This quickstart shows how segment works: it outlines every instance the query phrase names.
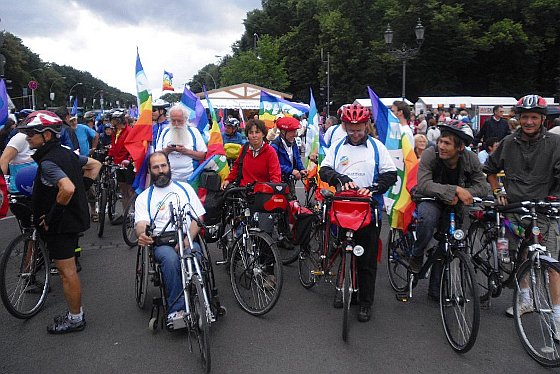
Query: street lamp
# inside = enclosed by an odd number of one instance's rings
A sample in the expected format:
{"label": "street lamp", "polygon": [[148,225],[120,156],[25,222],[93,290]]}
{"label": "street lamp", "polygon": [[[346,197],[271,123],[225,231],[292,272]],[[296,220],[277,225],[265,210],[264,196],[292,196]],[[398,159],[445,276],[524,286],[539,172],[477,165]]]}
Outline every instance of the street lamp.
{"label": "street lamp", "polygon": [[95,97],[99,92],[100,94],[100,106],[102,110],[103,108],[103,90],[101,89],[99,90],[98,90],[92,95],[93,99],[92,101],[93,109],[96,109],[94,108],[95,104]]}
{"label": "street lamp", "polygon": [[49,89],[49,95],[51,102],[54,101],[55,95],[55,94],[52,90],[52,88],[55,82],[59,80],[63,80],[67,78],[64,76],[60,76],[62,77],[58,77],[53,80]]}
{"label": "street lamp", "polygon": [[394,48],[393,50],[392,46],[394,33],[389,24],[388,23],[387,28],[384,34],[385,43],[389,53],[394,57],[398,58],[402,63],[402,72],[403,77],[402,82],[402,100],[405,101],[406,73],[406,66],[407,60],[413,58],[418,54],[424,40],[424,27],[421,23],[420,17],[419,19],[418,17],[417,24],[414,29],[415,34],[416,38],[417,47],[413,48],[408,48],[404,42],[403,43],[400,49]]}
{"label": "street lamp", "polygon": [[[36,88],[37,87],[35,82],[32,84],[35,84],[35,88],[31,88],[32,98],[32,109],[35,110],[36,108],[35,98],[35,94],[34,92]],[[31,75],[31,80],[34,81],[35,81],[34,77],[32,73],[36,71],[41,71],[44,69],[40,68],[37,68],[32,70],[28,73]]]}
{"label": "street lamp", "polygon": [[327,59],[325,60],[324,61],[323,48],[321,48],[321,57],[322,63],[326,63],[327,66],[325,74],[326,74],[327,88],[327,99],[326,103],[327,109],[327,118],[330,114],[330,52],[327,52]]}
{"label": "street lamp", "polygon": [[217,87],[216,81],[215,80],[213,76],[209,73],[206,71],[202,70],[200,71],[204,73],[209,76],[210,76],[210,77],[212,80],[214,85],[214,89],[218,88]]}
{"label": "street lamp", "polygon": [[81,82],[77,82],[79,83],[74,84],[70,89],[68,93],[69,101],[71,107],[72,105],[71,101],[72,99],[71,93],[73,89],[77,86],[80,86],[84,84]]}
{"label": "street lamp", "polygon": [[253,36],[253,42],[254,42],[253,44],[255,53],[256,53],[256,49],[258,38],[259,40],[259,35],[256,33],[254,33]]}

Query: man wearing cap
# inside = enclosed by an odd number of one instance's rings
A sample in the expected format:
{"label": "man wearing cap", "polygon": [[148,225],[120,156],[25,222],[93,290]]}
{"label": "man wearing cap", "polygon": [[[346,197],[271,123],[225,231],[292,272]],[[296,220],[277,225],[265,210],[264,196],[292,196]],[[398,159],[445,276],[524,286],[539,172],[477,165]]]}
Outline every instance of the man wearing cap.
{"label": "man wearing cap", "polygon": [[62,146],[57,135],[61,132],[62,120],[55,114],[48,111],[37,111],[32,113],[18,126],[18,130],[26,134],[26,139],[31,149],[36,149],[33,159],[39,164],[33,188],[32,197],[34,223],[45,242],[50,255],[59,271],[68,308],[68,312],[54,318],[54,322],[47,327],[48,333],[59,334],[84,330],[86,323],[81,302],[81,286],[74,259],[74,251],[77,245],[79,233],[89,229],[89,217],[85,190],[91,186],[101,167],[98,161],[82,156],[77,156],[73,152]]}
{"label": "man wearing cap", "polygon": [[62,106],[57,108],[56,108],[54,113],[63,121],[62,128],[60,135],[61,144],[66,147],[67,147],[73,151],[79,151],[79,143],[74,130],[70,127],[69,122],[70,118],[70,114],[66,106]]}

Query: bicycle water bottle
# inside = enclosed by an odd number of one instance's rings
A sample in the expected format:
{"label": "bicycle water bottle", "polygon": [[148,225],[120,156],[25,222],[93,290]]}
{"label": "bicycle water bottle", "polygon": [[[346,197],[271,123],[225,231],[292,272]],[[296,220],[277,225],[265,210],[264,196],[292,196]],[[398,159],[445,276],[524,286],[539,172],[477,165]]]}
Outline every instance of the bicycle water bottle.
{"label": "bicycle water bottle", "polygon": [[452,235],[455,233],[456,224],[455,221],[455,213],[453,212],[451,212],[449,217],[450,219],[449,230],[449,234]]}
{"label": "bicycle water bottle", "polygon": [[500,228],[500,234],[497,240],[497,244],[496,244],[498,255],[500,259],[503,263],[510,263],[509,248],[509,246],[508,239],[505,237],[506,231],[505,225],[502,224]]}

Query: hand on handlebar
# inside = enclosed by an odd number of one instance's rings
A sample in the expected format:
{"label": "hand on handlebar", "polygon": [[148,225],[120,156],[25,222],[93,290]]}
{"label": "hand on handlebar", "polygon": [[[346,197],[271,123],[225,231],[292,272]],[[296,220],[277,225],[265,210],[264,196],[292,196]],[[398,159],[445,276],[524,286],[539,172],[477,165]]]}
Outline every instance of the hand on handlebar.
{"label": "hand on handlebar", "polygon": [[[471,193],[466,189],[459,186],[457,186],[456,191],[456,197],[464,203],[462,204],[468,205],[472,205],[473,203],[473,197]],[[456,204],[452,204],[450,205],[454,205]]]}
{"label": "hand on handlebar", "polygon": [[142,246],[146,246],[150,245],[154,243],[154,241],[152,237],[147,235],[146,233],[143,233],[138,236],[138,245]]}
{"label": "hand on handlebar", "polygon": [[352,190],[358,190],[358,186],[352,181],[345,183],[341,186],[341,191]]}

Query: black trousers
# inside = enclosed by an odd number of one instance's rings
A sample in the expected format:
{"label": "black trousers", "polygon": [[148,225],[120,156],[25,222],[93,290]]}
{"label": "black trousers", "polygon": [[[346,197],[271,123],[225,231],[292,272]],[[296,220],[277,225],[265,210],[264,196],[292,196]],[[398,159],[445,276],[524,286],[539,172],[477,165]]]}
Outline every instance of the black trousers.
{"label": "black trousers", "polygon": [[364,252],[362,256],[357,257],[358,286],[359,290],[359,302],[361,306],[372,306],[374,299],[377,268],[378,243],[381,224],[380,222],[376,228],[374,221],[371,224],[357,231],[354,235],[355,243],[364,247]]}

